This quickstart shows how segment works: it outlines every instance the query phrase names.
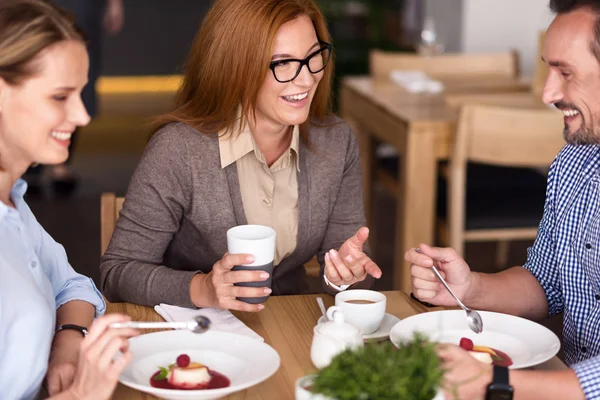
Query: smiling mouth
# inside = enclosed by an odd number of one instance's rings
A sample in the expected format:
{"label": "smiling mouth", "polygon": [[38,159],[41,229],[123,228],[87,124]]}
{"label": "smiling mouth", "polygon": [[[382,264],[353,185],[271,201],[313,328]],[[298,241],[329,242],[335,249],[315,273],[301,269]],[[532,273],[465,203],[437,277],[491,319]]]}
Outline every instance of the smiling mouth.
{"label": "smiling mouth", "polygon": [[287,96],[282,96],[283,99],[290,102],[298,102],[303,100],[307,97],[309,92],[305,92],[305,93],[298,94]]}
{"label": "smiling mouth", "polygon": [[62,141],[65,141],[70,139],[72,135],[72,132],[66,132],[56,131],[52,131],[51,134],[52,137]]}
{"label": "smiling mouth", "polygon": [[579,115],[579,111],[574,109],[564,109],[560,111],[562,111],[565,117],[573,117],[577,115]]}

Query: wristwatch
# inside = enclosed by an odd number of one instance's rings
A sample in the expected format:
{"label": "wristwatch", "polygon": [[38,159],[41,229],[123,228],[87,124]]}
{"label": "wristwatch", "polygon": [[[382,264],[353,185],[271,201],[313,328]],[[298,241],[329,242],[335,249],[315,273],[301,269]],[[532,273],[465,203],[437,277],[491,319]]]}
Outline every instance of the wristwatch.
{"label": "wristwatch", "polygon": [[485,400],[512,400],[514,392],[513,387],[509,383],[509,371],[507,367],[502,367],[494,365],[493,368],[493,381],[487,388],[486,396]]}
{"label": "wristwatch", "polygon": [[84,337],[87,336],[88,332],[87,328],[85,327],[73,324],[65,324],[57,327],[55,331],[55,334],[63,330],[75,330],[80,332]]}

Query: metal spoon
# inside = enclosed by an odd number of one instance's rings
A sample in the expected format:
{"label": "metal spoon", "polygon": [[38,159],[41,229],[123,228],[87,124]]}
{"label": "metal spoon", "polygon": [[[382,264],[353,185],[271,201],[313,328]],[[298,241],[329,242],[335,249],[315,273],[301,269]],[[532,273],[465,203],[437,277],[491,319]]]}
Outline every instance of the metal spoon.
{"label": "metal spoon", "polygon": [[321,311],[323,316],[326,317],[326,311],[323,300],[321,297],[317,297],[317,299],[316,299]]}
{"label": "metal spoon", "polygon": [[209,329],[211,322],[209,319],[203,316],[196,316],[193,320],[178,322],[139,322],[137,321],[121,322],[114,323],[109,326],[112,328],[122,328],[145,329],[162,329],[166,328],[179,329],[186,329],[196,333],[204,333]]}
{"label": "metal spoon", "polygon": [[430,267],[434,273],[441,282],[452,296],[457,302],[460,307],[466,312],[467,316],[468,325],[472,331],[479,334],[483,331],[483,323],[482,319],[480,315],[477,311],[472,310],[464,305],[457,297],[450,288],[441,275],[435,266]]}

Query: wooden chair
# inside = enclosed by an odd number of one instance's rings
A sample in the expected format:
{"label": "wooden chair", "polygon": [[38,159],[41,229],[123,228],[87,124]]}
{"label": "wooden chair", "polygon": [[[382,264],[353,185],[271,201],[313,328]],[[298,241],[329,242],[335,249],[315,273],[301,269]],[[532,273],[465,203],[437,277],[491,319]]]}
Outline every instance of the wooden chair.
{"label": "wooden chair", "polygon": [[[103,193],[101,196],[101,256],[106,251],[115,227],[119,214],[123,206],[124,198],[122,197],[116,197],[114,193]],[[320,265],[316,257],[313,257],[309,262],[304,265],[308,276],[315,277],[320,277]]]}
{"label": "wooden chair", "polygon": [[[466,105],[461,111],[453,154],[449,167],[449,183],[447,189],[447,234],[447,240],[442,240],[462,254],[465,242],[488,241],[499,241],[497,265],[505,265],[509,241],[535,238],[544,207],[546,176],[533,168],[547,168],[565,143],[563,137],[563,114],[552,110],[529,110],[505,107],[478,105]],[[519,171],[512,181],[505,184],[491,181],[488,187],[469,191],[468,163],[476,163],[481,166],[504,167],[515,167],[515,171]],[[480,203],[473,206],[466,204],[473,201]]]}
{"label": "wooden chair", "polygon": [[[389,73],[395,69],[420,70],[435,78],[467,78],[475,76],[482,76],[489,77],[493,76],[517,79],[519,75],[519,56],[516,51],[493,53],[449,53],[430,57],[426,57],[410,53],[386,52],[379,50],[371,50],[370,55],[370,75],[376,79],[388,79]],[[373,166],[373,179],[380,184],[388,195],[394,197],[398,194],[397,167],[397,159],[393,150],[391,150],[392,157],[385,157]],[[377,152],[386,152],[386,150],[378,148]]]}
{"label": "wooden chair", "polygon": [[538,48],[532,84],[532,91],[534,95],[541,98],[542,93],[548,73],[548,67],[545,62],[542,61],[542,55],[545,35],[545,31],[541,31],[539,35],[538,40]]}
{"label": "wooden chair", "polygon": [[519,75],[519,57],[516,51],[493,53],[450,53],[427,57],[409,53],[387,52],[373,49],[370,53],[370,75],[377,79],[388,79],[389,73],[394,69],[419,70],[432,77],[440,79],[447,78],[482,76],[492,76],[512,78],[516,79]]}

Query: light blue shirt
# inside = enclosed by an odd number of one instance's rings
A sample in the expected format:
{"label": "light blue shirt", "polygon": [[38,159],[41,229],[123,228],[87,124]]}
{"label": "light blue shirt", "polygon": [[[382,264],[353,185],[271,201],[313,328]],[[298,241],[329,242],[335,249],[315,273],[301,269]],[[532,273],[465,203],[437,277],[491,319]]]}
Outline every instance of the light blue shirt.
{"label": "light blue shirt", "polygon": [[38,394],[47,369],[49,354],[56,323],[56,310],[65,303],[74,300],[82,300],[92,304],[96,309],[96,316],[102,315],[105,310],[104,300],[91,279],[75,272],[68,262],[64,248],[53,240],[37,221],[23,198],[27,185],[22,179],[15,183],[10,195],[16,209],[9,207],[0,201],[0,399],[6,400],[35,398]]}

